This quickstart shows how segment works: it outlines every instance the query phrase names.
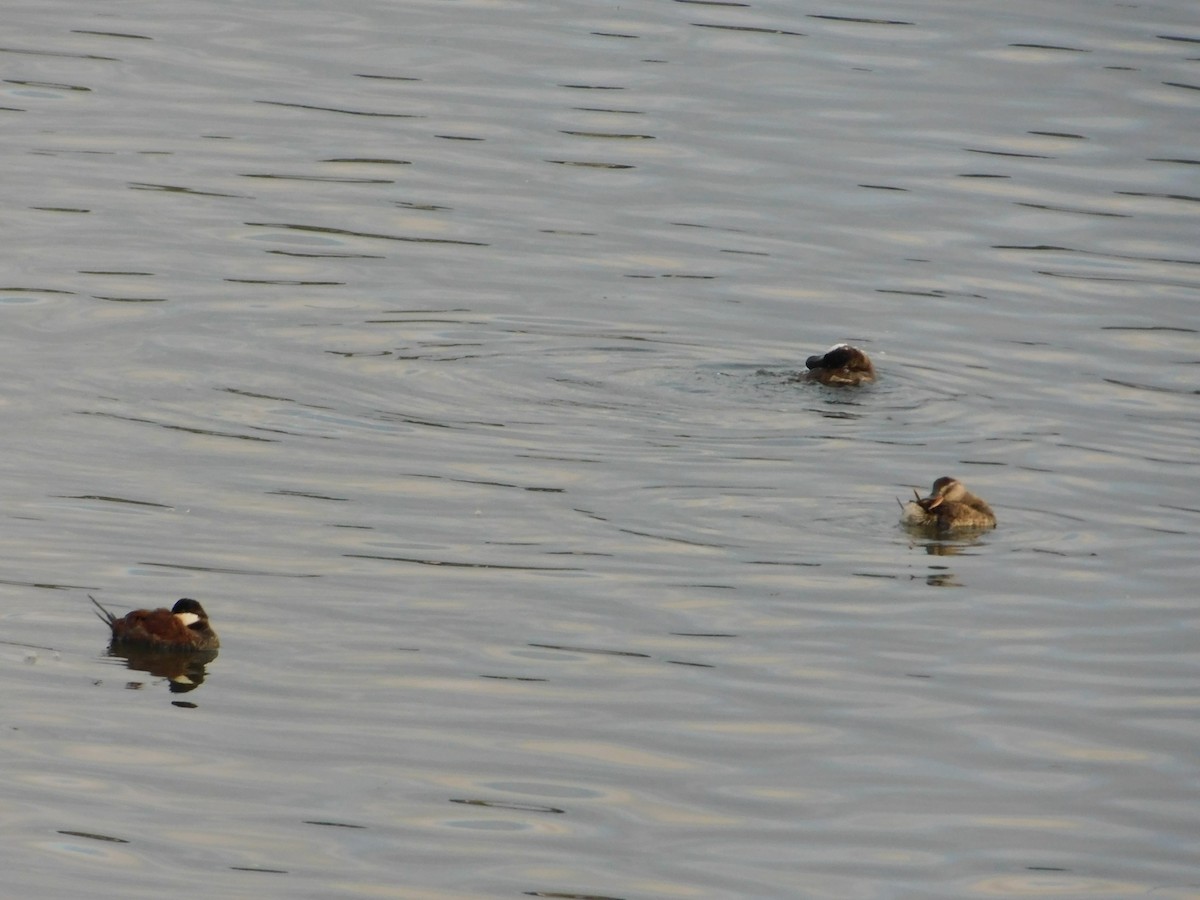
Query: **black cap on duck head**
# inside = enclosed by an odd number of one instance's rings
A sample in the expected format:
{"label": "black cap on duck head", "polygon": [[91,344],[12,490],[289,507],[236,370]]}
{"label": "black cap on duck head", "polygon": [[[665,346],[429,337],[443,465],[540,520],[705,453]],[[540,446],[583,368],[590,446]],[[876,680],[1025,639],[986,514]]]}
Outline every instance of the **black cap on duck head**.
{"label": "black cap on duck head", "polygon": [[806,361],[808,371],[802,380],[816,381],[826,385],[858,385],[875,381],[876,376],[872,362],[862,350],[847,344],[838,344],[828,350],[823,354],[809,357]]}
{"label": "black cap on duck head", "polygon": [[171,612],[174,614],[193,614],[200,618],[207,618],[207,614],[199,602],[190,598],[182,598],[173,605]]}
{"label": "black cap on duck head", "polygon": [[806,367],[810,369],[821,368],[843,368],[849,366],[856,356],[862,354],[856,349],[844,344],[840,344],[833,347],[821,355],[810,356],[806,361]]}
{"label": "black cap on duck head", "polygon": [[176,602],[170,612],[180,620],[185,626],[194,631],[202,632],[210,630],[207,613],[198,601],[190,598],[182,598]]}
{"label": "black cap on duck head", "polygon": [[807,369],[827,369],[834,370],[841,369],[873,373],[873,367],[868,355],[858,348],[847,344],[838,344],[828,350],[823,354],[807,357],[806,364]]}

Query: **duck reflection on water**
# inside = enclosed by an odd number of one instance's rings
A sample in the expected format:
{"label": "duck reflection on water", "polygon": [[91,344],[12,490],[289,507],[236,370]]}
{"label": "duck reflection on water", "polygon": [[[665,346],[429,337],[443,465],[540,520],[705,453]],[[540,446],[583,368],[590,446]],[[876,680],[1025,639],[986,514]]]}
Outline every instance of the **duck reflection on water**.
{"label": "duck reflection on water", "polygon": [[[206,666],[218,656],[218,650],[193,651],[189,652],[152,650],[113,644],[108,651],[108,657],[124,659],[128,669],[146,673],[155,678],[167,679],[169,693],[180,694],[195,690],[204,682],[207,675]],[[142,683],[128,682],[130,689],[142,688]]]}

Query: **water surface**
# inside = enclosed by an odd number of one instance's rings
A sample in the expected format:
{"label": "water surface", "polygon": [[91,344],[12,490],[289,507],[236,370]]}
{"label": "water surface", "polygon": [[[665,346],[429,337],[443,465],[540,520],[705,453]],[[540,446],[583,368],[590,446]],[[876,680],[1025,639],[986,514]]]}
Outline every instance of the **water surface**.
{"label": "water surface", "polygon": [[[441,3],[94,5],[65,0],[11,8],[1,44],[7,268],[0,296],[5,361],[3,667],[8,696],[2,864],[14,897],[155,897],[196,891],[215,897],[1200,897],[1196,851],[1197,421],[1197,48],[1192,5],[886,4],[855,9],[702,3],[598,4]],[[196,596],[212,614],[223,648],[193,691],[109,657],[86,593],[119,611]],[[1001,527],[969,541],[921,541],[898,528],[896,499],[952,473],[993,503]],[[795,383],[799,361],[839,340],[854,340],[874,357],[881,381],[856,392]]]}

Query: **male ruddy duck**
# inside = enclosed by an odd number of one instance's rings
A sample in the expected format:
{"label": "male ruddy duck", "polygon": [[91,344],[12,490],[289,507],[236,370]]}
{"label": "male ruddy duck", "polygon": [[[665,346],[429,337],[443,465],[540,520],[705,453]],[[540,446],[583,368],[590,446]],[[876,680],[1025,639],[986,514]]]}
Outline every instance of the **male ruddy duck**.
{"label": "male ruddy duck", "polygon": [[870,359],[862,350],[847,344],[839,344],[832,347],[823,354],[811,356],[806,360],[807,372],[801,377],[807,381],[814,381],[827,385],[855,385],[874,382],[876,378],[875,370]]}
{"label": "male ruddy duck", "polygon": [[178,600],[171,609],[133,610],[120,619],[103,607],[95,598],[88,595],[99,611],[98,615],[111,629],[113,646],[153,650],[186,652],[216,650],[219,646],[218,636],[211,627],[205,611],[197,600],[186,598]]}
{"label": "male ruddy duck", "polygon": [[960,529],[988,529],[996,526],[996,518],[990,506],[981,498],[971,493],[955,478],[944,476],[934,482],[929,496],[924,498],[917,495],[915,500],[902,504],[902,522],[908,526],[929,527],[941,531]]}

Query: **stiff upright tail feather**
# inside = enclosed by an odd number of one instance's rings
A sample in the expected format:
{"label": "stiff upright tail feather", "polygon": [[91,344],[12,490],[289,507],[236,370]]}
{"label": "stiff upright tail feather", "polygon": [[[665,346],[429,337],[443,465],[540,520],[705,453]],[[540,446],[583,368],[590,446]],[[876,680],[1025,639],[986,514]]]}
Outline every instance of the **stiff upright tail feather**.
{"label": "stiff upright tail feather", "polygon": [[105,608],[92,596],[88,595],[89,598],[98,609],[97,616],[103,621],[112,628],[117,621],[117,617]]}

